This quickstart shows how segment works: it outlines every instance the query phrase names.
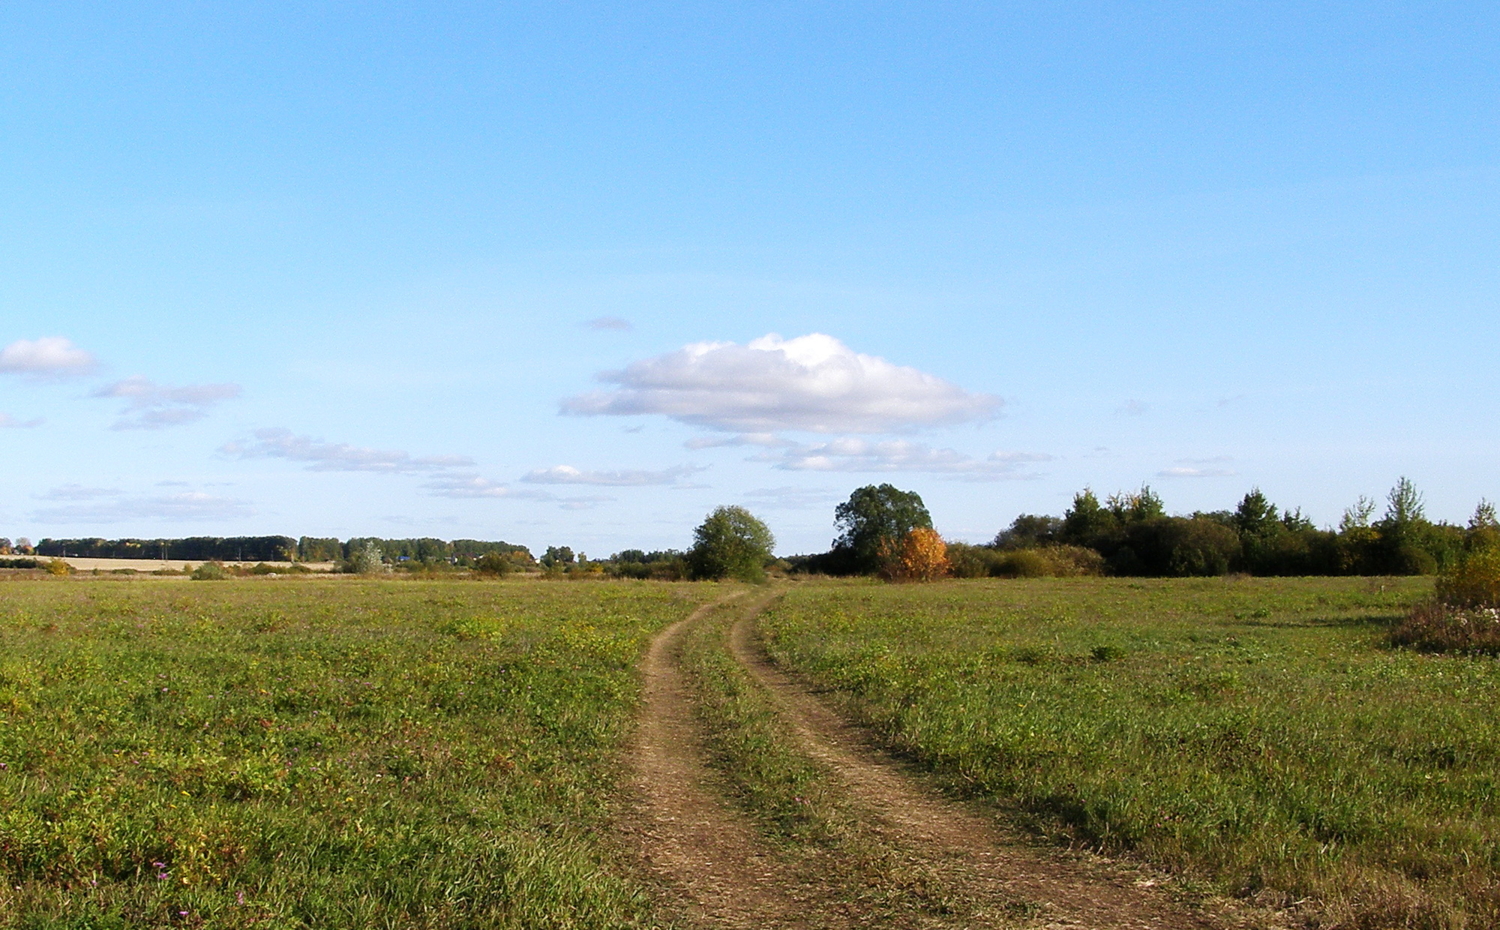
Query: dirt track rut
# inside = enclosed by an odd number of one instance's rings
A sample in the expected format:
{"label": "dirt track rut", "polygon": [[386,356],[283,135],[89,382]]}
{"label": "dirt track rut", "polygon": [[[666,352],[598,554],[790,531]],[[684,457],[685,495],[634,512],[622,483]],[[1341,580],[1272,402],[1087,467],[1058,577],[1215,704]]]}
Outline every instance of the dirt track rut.
{"label": "dirt track rut", "polygon": [[[1254,925],[1222,914],[1213,919],[1168,899],[1137,872],[1041,849],[987,818],[924,787],[905,767],[871,745],[864,733],[833,712],[803,683],[772,665],[755,636],[754,618],[775,599],[738,600],[740,615],[731,628],[730,651],[778,706],[808,756],[824,767],[883,841],[942,877],[955,895],[974,905],[969,913],[995,914],[994,921],[957,923],[952,926],[1025,927],[1052,930],[1183,930]],[[708,604],[658,635],[644,660],[644,708],[632,755],[639,812],[628,831],[634,834],[642,859],[679,901],[680,915],[693,924],[711,927],[784,928],[871,925],[812,876],[798,875],[764,845],[754,828],[716,793],[695,716],[691,689],[676,661],[685,632],[727,603]],[[1016,902],[1026,904],[1024,917],[1017,914]]]}

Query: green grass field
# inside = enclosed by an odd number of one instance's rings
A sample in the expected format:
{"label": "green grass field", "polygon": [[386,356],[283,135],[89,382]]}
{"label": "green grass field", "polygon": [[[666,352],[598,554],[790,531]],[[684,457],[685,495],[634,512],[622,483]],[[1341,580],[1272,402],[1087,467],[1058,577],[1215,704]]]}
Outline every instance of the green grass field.
{"label": "green grass field", "polygon": [[[0,581],[0,927],[647,927],[669,923],[607,829],[638,691],[637,660],[652,633],[725,592],[715,585],[264,578],[236,580],[64,578]],[[1500,925],[1500,661],[1390,649],[1385,631],[1431,584],[1419,579],[1142,580],[1071,579],[894,586],[861,582],[795,582],[761,622],[777,660],[829,686],[845,708],[962,794],[995,801],[1049,837],[1138,855],[1205,889],[1287,905],[1322,927],[1486,927]],[[722,650],[729,608],[688,637],[684,658],[728,792],[786,854],[803,858],[855,893],[872,876],[889,887],[876,912],[947,907],[855,822],[856,801],[826,790],[755,686]]]}
{"label": "green grass field", "polygon": [[1432,656],[1387,648],[1383,633],[1412,603],[1430,592],[1430,579],[1224,579],[1182,580],[1070,579],[893,586],[864,583],[795,585],[762,621],[774,657],[837,691],[846,709],[873,725],[889,745],[932,768],[960,793],[997,800],[1048,834],[1139,856],[1220,891],[1293,905],[1321,925],[1347,927],[1491,927],[1500,925],[1500,668],[1494,659]]}
{"label": "green grass field", "polygon": [[626,927],[653,924],[645,891],[601,839],[636,698],[636,662],[651,633],[717,593],[713,586],[382,581],[289,578],[197,583],[180,580],[61,579],[0,582],[0,927]]}

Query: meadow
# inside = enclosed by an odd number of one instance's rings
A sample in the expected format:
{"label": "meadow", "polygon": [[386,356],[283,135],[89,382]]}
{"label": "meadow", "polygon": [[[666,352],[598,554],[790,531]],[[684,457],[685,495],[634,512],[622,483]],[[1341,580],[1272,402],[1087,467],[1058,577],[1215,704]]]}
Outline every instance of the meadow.
{"label": "meadow", "polygon": [[1231,579],[1084,579],[951,582],[938,585],[885,585],[863,582],[794,585],[760,621],[775,660],[825,685],[845,712],[871,725],[885,744],[931,770],[954,792],[996,804],[1049,840],[1129,854],[1176,873],[1185,888],[1234,895],[1288,908],[1314,926],[1458,928],[1500,926],[1500,664],[1492,658],[1422,654],[1389,646],[1388,628],[1431,591],[1431,580],[1377,578]]}
{"label": "meadow", "polygon": [[609,842],[603,842],[619,777],[619,753],[637,704],[637,659],[652,633],[720,592],[710,585],[263,578],[210,582],[164,579],[66,578],[0,581],[0,927],[625,927],[655,925],[648,893]]}

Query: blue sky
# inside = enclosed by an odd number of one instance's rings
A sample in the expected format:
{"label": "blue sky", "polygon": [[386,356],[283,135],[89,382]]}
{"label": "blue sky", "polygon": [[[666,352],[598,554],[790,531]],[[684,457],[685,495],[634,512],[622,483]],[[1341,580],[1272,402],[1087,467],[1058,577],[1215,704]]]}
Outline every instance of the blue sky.
{"label": "blue sky", "polygon": [[885,481],[920,492],[950,538],[986,540],[1021,512],[1063,512],[1075,490],[1156,487],[1174,512],[1231,507],[1251,485],[1329,525],[1360,494],[1380,496],[1403,474],[1424,490],[1431,516],[1463,521],[1480,497],[1499,498],[1500,12],[1491,4],[508,4],[504,5],[116,4],[95,8],[19,3],[0,8],[0,399],[0,534],[16,537],[283,533],[497,538],[602,553],[682,545],[712,506],[741,503],[767,520],[787,553],[826,547],[835,504],[860,484]]}

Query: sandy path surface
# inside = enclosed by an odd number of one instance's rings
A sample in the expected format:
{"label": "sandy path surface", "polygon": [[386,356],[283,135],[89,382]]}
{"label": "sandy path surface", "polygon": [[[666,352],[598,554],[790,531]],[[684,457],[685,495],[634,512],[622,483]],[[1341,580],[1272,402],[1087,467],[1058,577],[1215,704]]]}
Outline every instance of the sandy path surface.
{"label": "sandy path surface", "polygon": [[713,793],[687,683],[678,667],[677,655],[685,631],[722,605],[723,601],[698,608],[691,616],[666,628],[652,643],[644,661],[644,708],[631,754],[639,812],[624,828],[650,870],[676,894],[688,918],[707,926],[741,928],[818,927],[824,924],[806,921],[807,907],[786,890],[796,882],[760,842],[752,827],[732,811]]}
{"label": "sandy path surface", "polygon": [[875,748],[864,731],[841,718],[801,681],[774,666],[756,638],[754,618],[774,600],[774,595],[745,600],[741,594],[701,608],[656,636],[644,661],[644,706],[632,750],[634,810],[621,825],[644,865],[666,888],[673,917],[691,926],[741,928],[817,928],[893,925],[817,874],[802,874],[765,844],[751,823],[724,800],[709,766],[690,685],[678,664],[684,634],[720,609],[739,613],[730,630],[729,648],[793,729],[802,751],[824,768],[859,812],[861,823],[904,859],[933,876],[961,906],[948,915],[930,914],[897,920],[901,926],[1033,928],[1051,930],[1190,930],[1286,926],[1278,915],[1216,907],[1211,914],[1193,910],[1166,897],[1146,873],[1106,860],[1040,847],[985,815],[930,790],[907,766]]}

